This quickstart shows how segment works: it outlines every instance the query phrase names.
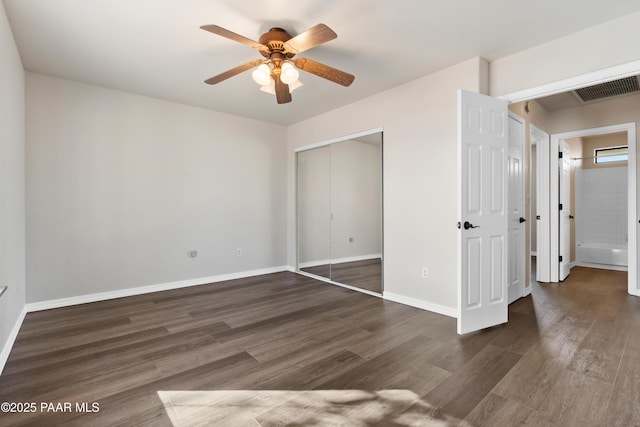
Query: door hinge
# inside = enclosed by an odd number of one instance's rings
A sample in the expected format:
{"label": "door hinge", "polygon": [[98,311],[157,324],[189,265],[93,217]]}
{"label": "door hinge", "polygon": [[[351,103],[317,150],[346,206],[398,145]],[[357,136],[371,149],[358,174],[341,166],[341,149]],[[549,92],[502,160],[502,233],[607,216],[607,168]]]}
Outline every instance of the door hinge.
{"label": "door hinge", "polygon": [[563,152],[559,152],[559,158],[562,159],[563,157]]}
{"label": "door hinge", "polygon": [[563,256],[560,255],[559,258],[559,262],[562,262],[563,260]]}
{"label": "door hinge", "polygon": [[540,215],[536,215],[536,219],[539,220],[541,219],[541,216]]}
{"label": "door hinge", "polygon": [[563,205],[561,202],[559,205],[559,210],[563,210]]}

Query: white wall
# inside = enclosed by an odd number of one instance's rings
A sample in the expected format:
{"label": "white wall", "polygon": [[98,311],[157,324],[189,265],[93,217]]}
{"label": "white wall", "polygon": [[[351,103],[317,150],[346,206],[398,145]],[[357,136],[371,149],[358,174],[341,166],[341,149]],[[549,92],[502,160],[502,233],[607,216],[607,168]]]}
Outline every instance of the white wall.
{"label": "white wall", "polygon": [[[0,353],[10,339],[11,332],[20,317],[25,304],[25,181],[24,177],[25,123],[25,74],[2,3],[0,1],[0,286],[8,286],[7,290],[0,298]],[[4,358],[9,355],[3,352],[0,356],[0,372],[4,364]]]}
{"label": "white wall", "polygon": [[[456,259],[457,241],[457,90],[461,88],[476,91],[481,91],[484,61],[476,58],[303,122],[290,126],[288,130],[288,254],[291,266],[295,261],[295,148],[352,134],[369,129],[384,127],[384,133],[384,288],[385,294],[390,293],[422,302],[434,308],[443,308],[454,313],[457,307]],[[429,267],[429,280],[421,279],[421,266]]]}
{"label": "white wall", "polygon": [[[640,43],[635,42],[638,38],[638,29],[640,25],[640,11],[619,18],[517,53],[490,62],[490,95],[495,96],[508,94],[569,78],[638,60],[640,56]],[[540,23],[540,31],[544,30],[544,23]]]}
{"label": "white wall", "polygon": [[[285,265],[285,127],[32,73],[27,74],[27,300],[34,302],[280,266]],[[187,257],[191,248],[200,251],[196,258]],[[236,257],[236,248],[242,248],[243,256]]]}

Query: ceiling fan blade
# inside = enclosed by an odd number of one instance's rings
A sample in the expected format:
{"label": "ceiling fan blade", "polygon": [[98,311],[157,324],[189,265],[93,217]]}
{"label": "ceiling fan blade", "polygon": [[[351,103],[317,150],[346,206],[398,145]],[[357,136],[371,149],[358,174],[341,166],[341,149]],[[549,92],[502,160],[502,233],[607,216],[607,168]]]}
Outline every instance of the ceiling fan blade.
{"label": "ceiling fan blade", "polygon": [[217,25],[204,25],[199,28],[204,30],[238,42],[244,44],[261,51],[268,51],[268,47],[258,42],[228,30]]}
{"label": "ceiling fan blade", "polygon": [[243,72],[259,65],[264,61],[260,60],[255,60],[250,62],[249,62],[224,72],[220,74],[205,80],[205,83],[212,85],[216,84],[227,79]]}
{"label": "ceiling fan blade", "polygon": [[353,75],[315,61],[305,58],[297,58],[293,60],[296,67],[310,73],[329,80],[344,86],[350,86],[355,78]]}
{"label": "ceiling fan blade", "polygon": [[317,24],[317,25],[298,35],[290,39],[284,43],[285,49],[288,53],[297,54],[334,39],[338,36],[336,33],[324,24]]}
{"label": "ceiling fan blade", "polygon": [[289,89],[288,85],[284,83],[280,80],[279,76],[275,76],[275,87],[277,102],[279,104],[287,103],[292,101],[292,98]]}

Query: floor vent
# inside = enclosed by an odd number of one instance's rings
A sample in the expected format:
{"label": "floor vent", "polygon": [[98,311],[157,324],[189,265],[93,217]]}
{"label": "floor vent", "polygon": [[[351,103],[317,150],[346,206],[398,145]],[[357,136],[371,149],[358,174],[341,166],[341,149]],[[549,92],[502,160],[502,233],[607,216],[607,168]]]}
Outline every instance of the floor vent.
{"label": "floor vent", "polygon": [[587,102],[635,92],[640,92],[640,87],[637,76],[633,76],[588,87],[575,90],[575,92],[582,101]]}

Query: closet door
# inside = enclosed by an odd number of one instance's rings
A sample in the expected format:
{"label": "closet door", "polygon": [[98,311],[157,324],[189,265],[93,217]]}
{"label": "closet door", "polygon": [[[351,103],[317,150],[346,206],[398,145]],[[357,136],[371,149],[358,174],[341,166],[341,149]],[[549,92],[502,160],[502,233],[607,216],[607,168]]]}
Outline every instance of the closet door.
{"label": "closet door", "polygon": [[368,293],[382,294],[383,233],[382,154],[383,135],[381,128],[356,134],[333,141],[300,149],[297,153],[297,261],[298,271],[328,279],[336,284],[357,288]]}

